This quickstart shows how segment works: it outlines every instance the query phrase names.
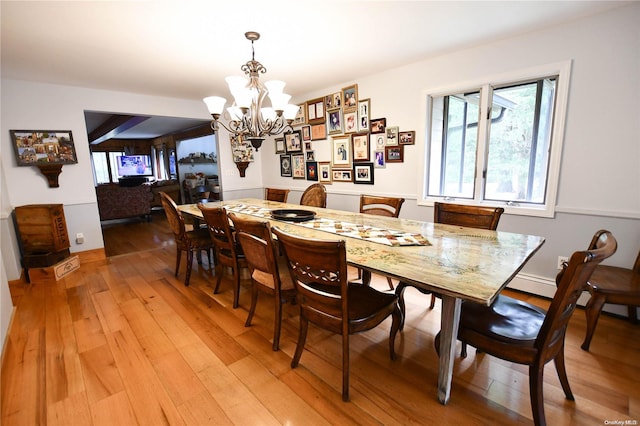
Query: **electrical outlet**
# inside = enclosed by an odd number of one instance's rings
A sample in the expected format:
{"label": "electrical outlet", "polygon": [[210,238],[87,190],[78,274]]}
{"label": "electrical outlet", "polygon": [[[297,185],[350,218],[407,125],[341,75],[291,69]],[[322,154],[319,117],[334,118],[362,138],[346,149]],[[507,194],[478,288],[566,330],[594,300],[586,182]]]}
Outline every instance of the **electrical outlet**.
{"label": "electrical outlet", "polygon": [[558,256],[557,263],[557,268],[558,270],[562,269],[563,265],[564,262],[568,262],[569,258],[565,256]]}
{"label": "electrical outlet", "polygon": [[76,236],[76,244],[83,244],[85,242],[85,238],[83,234],[84,233],[77,233]]}

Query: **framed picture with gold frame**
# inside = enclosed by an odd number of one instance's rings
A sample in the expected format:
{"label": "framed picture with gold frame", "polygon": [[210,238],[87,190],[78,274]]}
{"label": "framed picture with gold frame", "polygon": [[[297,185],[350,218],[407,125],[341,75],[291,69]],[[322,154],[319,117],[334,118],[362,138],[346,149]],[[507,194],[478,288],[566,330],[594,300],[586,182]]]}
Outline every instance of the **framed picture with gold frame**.
{"label": "framed picture with gold frame", "polygon": [[332,172],[331,163],[329,162],[318,162],[318,174],[319,182],[326,184],[331,184],[332,182]]}
{"label": "framed picture with gold frame", "polygon": [[343,104],[343,108],[345,112],[350,111],[357,111],[358,95],[358,88],[357,83],[353,85],[342,88],[342,92]]}
{"label": "framed picture with gold frame", "polygon": [[299,105],[299,108],[295,117],[292,123],[292,126],[299,126],[307,124],[306,111],[307,110],[306,103],[304,103]]}
{"label": "framed picture with gold frame", "polygon": [[370,131],[370,99],[364,99],[358,101],[358,108],[357,112],[358,118],[358,132],[366,132]]}
{"label": "framed picture with gold frame", "polygon": [[325,123],[325,109],[324,98],[317,98],[306,102],[307,108],[307,121],[310,125],[319,124]]}
{"label": "framed picture with gold frame", "polygon": [[332,163],[334,167],[338,167],[351,168],[352,162],[351,137],[350,135],[344,135],[346,136],[333,137],[332,142]]}
{"label": "framed picture with gold frame", "polygon": [[356,109],[352,111],[346,112],[343,113],[344,129],[344,133],[354,133],[358,131],[357,113]]}
{"label": "framed picture with gold frame", "polygon": [[353,160],[354,162],[363,161],[370,161],[370,155],[369,134],[367,133],[352,134],[352,140]]}
{"label": "framed picture with gold frame", "polygon": [[306,168],[304,158],[304,154],[296,154],[291,156],[291,160],[293,179],[306,179]]}
{"label": "framed picture with gold frame", "polygon": [[327,138],[327,128],[325,124],[321,124],[311,125],[311,139],[312,141],[319,140],[323,140]]}
{"label": "framed picture with gold frame", "polygon": [[340,169],[332,168],[332,178],[333,182],[352,182],[353,180],[353,169]]}

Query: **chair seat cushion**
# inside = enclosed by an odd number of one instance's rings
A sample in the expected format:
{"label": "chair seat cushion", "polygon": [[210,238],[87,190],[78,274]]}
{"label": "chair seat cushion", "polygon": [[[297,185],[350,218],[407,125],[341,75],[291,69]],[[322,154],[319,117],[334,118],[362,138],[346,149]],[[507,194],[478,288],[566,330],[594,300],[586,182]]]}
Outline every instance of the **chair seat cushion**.
{"label": "chair seat cushion", "polygon": [[[278,256],[278,266],[280,275],[281,289],[283,291],[294,290],[294,285],[291,278],[286,260],[285,256]],[[271,274],[255,269],[252,274],[252,278],[256,281],[264,286],[268,287],[275,290],[275,285],[273,277]]]}
{"label": "chair seat cushion", "polygon": [[476,333],[488,336],[496,340],[510,343],[531,344],[535,341],[546,315],[546,311],[530,304],[500,294],[493,304],[489,307],[480,304],[467,302],[462,304],[461,326]]}

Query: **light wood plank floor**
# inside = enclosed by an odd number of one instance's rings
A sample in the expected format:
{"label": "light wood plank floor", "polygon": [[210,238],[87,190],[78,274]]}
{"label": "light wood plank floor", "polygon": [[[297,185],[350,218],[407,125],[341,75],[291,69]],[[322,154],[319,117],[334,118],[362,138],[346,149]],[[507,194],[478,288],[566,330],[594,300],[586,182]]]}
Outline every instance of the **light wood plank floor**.
{"label": "light wood plank floor", "polygon": [[[17,307],[4,354],[2,370],[2,425],[203,425],[235,424],[239,425],[278,424],[301,425],[332,424],[475,424],[532,424],[527,369],[471,350],[467,358],[456,360],[451,402],[443,407],[436,399],[437,358],[432,341],[439,328],[439,305],[432,311],[427,309],[429,297],[407,289],[407,325],[396,341],[398,359],[390,362],[387,345],[390,319],[377,328],[351,338],[351,403],[341,402],[341,373],[340,338],[310,326],[307,346],[297,369],[290,368],[298,330],[297,306],[285,305],[280,352],[271,351],[273,304],[269,297],[262,295],[252,327],[244,327],[250,297],[244,280],[239,309],[231,309],[231,281],[225,278],[219,295],[212,295],[212,279],[207,264],[195,266],[190,288],[183,285],[184,268],[176,279],[173,275],[175,249],[161,216],[155,215],[152,223],[136,222],[123,233],[115,227],[105,231],[105,240],[115,255],[104,261],[90,262],[58,282],[11,283],[12,296]],[[548,425],[603,425],[607,421],[640,419],[640,327],[609,316],[602,317],[589,353],[579,348],[585,333],[584,311],[578,310],[571,321],[566,342],[566,364],[576,402],[565,400],[552,362],[546,366],[544,391]],[[374,276],[374,286],[385,290],[387,280]],[[515,293],[543,307],[547,301]]]}

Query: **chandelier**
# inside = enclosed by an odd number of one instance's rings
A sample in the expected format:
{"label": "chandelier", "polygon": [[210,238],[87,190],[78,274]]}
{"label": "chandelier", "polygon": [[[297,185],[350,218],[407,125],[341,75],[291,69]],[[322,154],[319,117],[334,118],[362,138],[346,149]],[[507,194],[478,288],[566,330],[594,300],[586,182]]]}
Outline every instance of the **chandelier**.
{"label": "chandelier", "polygon": [[[228,122],[228,126],[219,120],[223,113],[227,99],[217,96],[203,98],[213,119],[211,126],[213,130],[218,131],[218,124],[222,125],[227,131],[250,142],[257,152],[266,136],[278,135],[287,130],[292,131],[291,124],[297,113],[299,107],[288,103],[292,96],[282,93],[286,82],[274,80],[261,83],[258,75],[266,73],[266,68],[259,62],[255,60],[254,42],[260,38],[260,33],[251,31],[245,33],[245,37],[252,42],[252,59],[242,66],[245,76],[230,76],[225,79],[234,98],[234,102],[224,113],[224,117]],[[268,94],[272,107],[264,107],[263,103]]]}

